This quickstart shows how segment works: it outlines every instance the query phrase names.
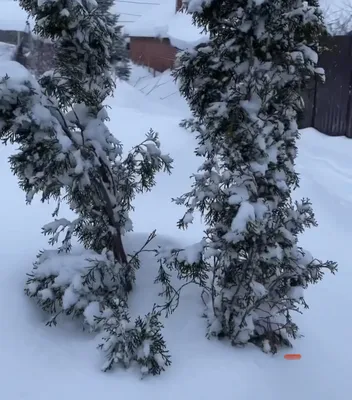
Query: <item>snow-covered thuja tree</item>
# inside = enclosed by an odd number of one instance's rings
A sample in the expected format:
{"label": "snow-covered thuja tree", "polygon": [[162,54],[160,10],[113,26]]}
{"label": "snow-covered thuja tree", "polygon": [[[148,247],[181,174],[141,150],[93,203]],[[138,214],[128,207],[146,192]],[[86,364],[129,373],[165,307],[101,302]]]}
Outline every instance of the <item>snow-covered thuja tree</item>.
{"label": "snow-covered thuja tree", "polygon": [[113,91],[115,74],[122,79],[127,79],[129,75],[129,63],[125,37],[122,35],[121,28],[118,24],[118,16],[109,11],[114,2],[110,0],[86,0],[79,2],[74,0],[50,1],[20,0],[20,5],[31,15],[35,18],[36,23],[33,30],[42,37],[53,40],[55,47],[55,70],[44,74],[40,82],[46,88],[49,93],[54,94],[60,99],[60,105],[64,105],[83,102],[87,105],[95,105]]}
{"label": "snow-covered thuja tree", "polygon": [[[109,369],[115,364],[129,365],[133,362],[139,363],[143,374],[161,372],[170,362],[160,330],[159,314],[155,308],[143,319],[139,318],[131,324],[127,306],[128,296],[135,278],[135,269],[139,267],[138,251],[130,256],[125,252],[122,236],[133,228],[129,216],[135,194],[152,189],[156,172],[163,170],[170,172],[172,159],[161,152],[157,133],[151,130],[144,141],[123,156],[121,143],[112,135],[106,124],[108,115],[103,102],[114,89],[115,59],[115,27],[108,22],[114,20],[105,8],[94,1],[86,2],[72,0],[51,2],[20,1],[21,5],[30,12],[36,22],[35,29],[42,37],[54,39],[57,49],[57,68],[53,73],[45,75],[39,84],[32,78],[11,77],[11,72],[0,81],[0,139],[17,144],[18,152],[9,158],[11,167],[27,197],[29,204],[37,193],[43,201],[54,199],[58,204],[53,214],[57,219],[43,227],[44,234],[52,235],[50,241],[53,245],[61,241],[58,251],[41,251],[26,285],[26,294],[35,298],[43,309],[53,314],[50,323],[56,323],[58,315],[63,314],[82,317],[90,329],[104,328],[106,334],[104,346],[108,362],[103,369]],[[66,202],[76,215],[74,221],[58,217],[61,202]],[[70,253],[74,236],[83,244],[88,251],[82,254]]]}
{"label": "snow-covered thuja tree", "polygon": [[[335,262],[319,262],[298,245],[298,236],[307,228],[316,224],[310,200],[292,201],[292,193],[299,183],[299,177],[295,170],[296,142],[299,137],[297,126],[297,113],[303,106],[300,94],[309,80],[315,76],[323,78],[323,72],[317,65],[320,50],[319,37],[326,31],[317,1],[286,0],[208,0],[203,3],[196,0],[190,0],[187,10],[193,13],[194,23],[208,31],[210,37],[207,43],[198,45],[195,49],[180,53],[174,75],[179,82],[181,92],[188,101],[194,117],[183,125],[197,133],[198,144],[196,154],[205,159],[195,176],[192,190],[175,201],[187,207],[187,213],[178,223],[182,229],[192,222],[194,212],[201,211],[207,226],[204,239],[192,257],[192,263],[188,262],[189,255],[178,249],[163,257],[163,261],[179,271],[181,275],[205,286],[205,279],[200,273],[206,271],[209,279],[203,299],[207,301],[206,312],[209,336],[228,337],[234,345],[243,345],[249,342],[255,343],[266,351],[274,352],[282,345],[290,345],[289,337],[297,337],[298,329],[292,318],[292,312],[306,306],[302,291],[310,284],[322,280],[324,269],[334,272],[336,268]],[[168,286],[164,268],[158,279]]]}

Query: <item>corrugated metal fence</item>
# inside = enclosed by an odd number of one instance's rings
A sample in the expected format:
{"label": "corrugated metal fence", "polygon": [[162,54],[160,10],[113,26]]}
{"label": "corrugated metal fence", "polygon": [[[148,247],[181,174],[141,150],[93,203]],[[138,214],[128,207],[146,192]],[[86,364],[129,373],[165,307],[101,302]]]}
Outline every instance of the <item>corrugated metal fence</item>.
{"label": "corrugated metal fence", "polygon": [[307,127],[313,127],[326,134],[332,136],[346,136],[352,138],[352,52],[352,36],[337,36],[324,39],[328,49],[320,56],[319,65],[325,69],[326,77],[326,83],[324,84],[313,82],[304,95],[305,102],[306,106],[304,115],[300,125],[302,128]]}

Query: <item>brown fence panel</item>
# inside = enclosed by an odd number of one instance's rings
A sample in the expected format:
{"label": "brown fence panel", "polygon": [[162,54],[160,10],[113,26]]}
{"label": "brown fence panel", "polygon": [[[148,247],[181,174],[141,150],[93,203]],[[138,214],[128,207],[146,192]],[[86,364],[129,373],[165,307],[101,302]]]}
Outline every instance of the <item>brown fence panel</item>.
{"label": "brown fence panel", "polygon": [[345,135],[350,138],[352,138],[352,37],[350,36],[349,35],[350,41],[351,39],[349,50],[349,52],[346,58],[346,62],[349,66],[350,70],[349,79],[347,83],[346,81],[345,89],[348,93],[347,114],[347,129]]}
{"label": "brown fence panel", "polygon": [[351,77],[352,60],[351,51],[352,37],[348,36],[338,36],[326,38],[326,44],[329,50],[323,53],[320,57],[319,65],[325,69],[326,76],[326,80],[325,84],[317,83],[314,112],[312,126],[322,132],[331,136],[343,136],[341,135],[352,136],[351,126],[349,122],[350,116],[350,91],[349,89]]}

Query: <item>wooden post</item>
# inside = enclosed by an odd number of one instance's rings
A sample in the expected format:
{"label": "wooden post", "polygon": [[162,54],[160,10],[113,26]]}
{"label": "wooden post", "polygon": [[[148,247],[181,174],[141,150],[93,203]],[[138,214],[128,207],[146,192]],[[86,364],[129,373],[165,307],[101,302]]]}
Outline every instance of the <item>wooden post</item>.
{"label": "wooden post", "polygon": [[183,5],[183,0],[176,0],[176,12],[180,11],[181,9],[182,11]]}

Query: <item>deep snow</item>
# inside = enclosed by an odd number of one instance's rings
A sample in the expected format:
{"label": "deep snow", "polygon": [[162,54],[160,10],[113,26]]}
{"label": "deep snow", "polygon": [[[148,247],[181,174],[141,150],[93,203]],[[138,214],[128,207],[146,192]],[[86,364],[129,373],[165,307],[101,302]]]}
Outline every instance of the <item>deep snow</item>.
{"label": "deep snow", "polygon": [[[0,178],[3,188],[0,200],[0,219],[2,226],[0,237],[1,270],[0,289],[0,398],[8,400],[63,400],[94,400],[105,397],[184,400],[221,398],[251,400],[312,400],[349,399],[352,387],[350,364],[351,351],[349,313],[352,307],[350,255],[350,239],[352,231],[352,169],[350,165],[352,141],[344,138],[329,138],[312,129],[302,130],[297,167],[302,176],[301,187],[294,196],[311,197],[320,226],[303,234],[301,244],[319,258],[339,261],[339,272],[335,277],[329,275],[318,285],[309,289],[306,296],[310,309],[296,317],[304,337],[296,342],[293,351],[302,355],[301,361],[287,361],[283,357],[285,350],[274,356],[264,354],[257,348],[234,349],[222,342],[205,339],[205,322],[201,317],[203,309],[197,288],[188,287],[175,314],[165,321],[164,335],[172,355],[173,364],[163,375],[140,381],[134,372],[118,370],[107,374],[100,372],[101,356],[95,349],[98,338],[79,331],[75,322],[66,322],[55,328],[45,327],[48,316],[42,313],[23,293],[24,282],[38,251],[47,245],[40,232],[41,226],[51,220],[52,206],[34,201],[32,206],[25,206],[25,199],[9,169],[7,158],[15,148],[0,146]],[[156,228],[159,236],[153,247],[159,243],[190,244],[200,239],[203,229],[200,219],[186,232],[177,230],[176,223],[185,210],[171,203],[170,199],[186,191],[191,183],[189,177],[201,163],[192,155],[195,144],[193,136],[179,127],[179,122],[187,113],[184,102],[177,94],[166,96],[178,90],[168,73],[152,78],[142,67],[133,69],[131,85],[124,83],[118,85],[114,98],[109,100],[112,132],[124,143],[126,150],[142,139],[151,126],[160,133],[163,148],[175,159],[172,176],[160,174],[153,192],[136,198],[133,220],[135,232],[124,239],[129,250],[138,248],[149,232]],[[135,315],[149,312],[160,288],[152,283],[158,270],[150,253],[144,253],[141,270],[137,274],[137,284],[131,299],[131,312]]]}

